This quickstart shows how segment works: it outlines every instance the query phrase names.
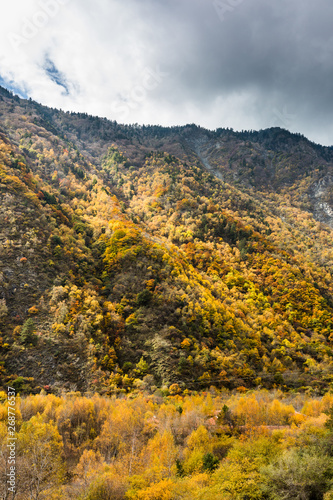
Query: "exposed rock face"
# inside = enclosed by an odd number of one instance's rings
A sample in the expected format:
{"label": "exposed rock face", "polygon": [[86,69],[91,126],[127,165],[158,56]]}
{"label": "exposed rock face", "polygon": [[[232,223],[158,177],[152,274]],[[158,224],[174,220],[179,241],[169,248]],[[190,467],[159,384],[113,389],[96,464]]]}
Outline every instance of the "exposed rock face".
{"label": "exposed rock face", "polygon": [[314,215],[316,219],[333,227],[333,177],[330,173],[320,179],[316,182],[310,187],[310,194],[313,201]]}

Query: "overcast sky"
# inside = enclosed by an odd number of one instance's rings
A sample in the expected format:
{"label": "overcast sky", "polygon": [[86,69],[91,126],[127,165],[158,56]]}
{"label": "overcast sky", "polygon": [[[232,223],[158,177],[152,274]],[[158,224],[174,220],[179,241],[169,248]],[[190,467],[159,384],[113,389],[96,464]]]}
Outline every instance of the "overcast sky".
{"label": "overcast sky", "polygon": [[49,106],[107,117],[122,123],[174,125],[193,123],[212,129],[232,126],[235,130],[256,129],[278,126],[302,133],[314,141],[326,145],[333,145],[333,0],[16,0],[12,2],[2,2],[0,25],[0,84]]}

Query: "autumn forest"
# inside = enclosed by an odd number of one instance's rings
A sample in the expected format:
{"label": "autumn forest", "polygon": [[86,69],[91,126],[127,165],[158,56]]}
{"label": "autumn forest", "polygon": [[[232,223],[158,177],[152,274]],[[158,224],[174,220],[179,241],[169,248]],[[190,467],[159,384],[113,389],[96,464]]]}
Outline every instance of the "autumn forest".
{"label": "autumn forest", "polygon": [[33,101],[21,99],[0,87],[0,388],[0,450],[1,498],[7,499],[6,476],[7,386],[17,393],[17,467],[19,472],[16,499],[144,500],[333,499],[333,148],[318,146],[301,135],[274,128],[260,131],[206,130],[194,125],[165,128],[157,126],[122,125],[102,118],[48,108]]}

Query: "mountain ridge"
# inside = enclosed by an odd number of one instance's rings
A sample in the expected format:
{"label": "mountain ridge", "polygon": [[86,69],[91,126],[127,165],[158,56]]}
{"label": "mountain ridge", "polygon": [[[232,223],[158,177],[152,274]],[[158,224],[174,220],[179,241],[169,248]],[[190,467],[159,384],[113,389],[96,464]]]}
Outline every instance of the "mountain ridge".
{"label": "mountain ridge", "polygon": [[55,393],[63,388],[117,392],[178,384],[181,390],[203,389],[212,385],[230,387],[279,386],[289,390],[309,386],[321,392],[333,382],[331,338],[333,305],[332,286],[333,259],[332,246],[332,181],[333,151],[278,128],[258,132],[208,131],[194,125],[173,128],[125,126],[103,119],[58,111],[14,96],[0,88],[1,233],[0,316],[2,339],[2,383],[18,383],[27,391],[49,385]]}

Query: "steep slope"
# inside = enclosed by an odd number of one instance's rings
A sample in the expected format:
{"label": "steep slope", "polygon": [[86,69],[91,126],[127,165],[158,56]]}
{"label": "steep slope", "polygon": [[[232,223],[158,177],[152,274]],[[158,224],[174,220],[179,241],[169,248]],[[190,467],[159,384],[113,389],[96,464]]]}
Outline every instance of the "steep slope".
{"label": "steep slope", "polygon": [[106,120],[49,109],[32,102],[21,100],[1,89],[0,113],[1,217],[1,278],[2,383],[12,382],[25,391],[48,385],[54,392],[64,387],[109,392],[176,384],[182,389],[202,389],[211,385],[232,387],[261,385],[294,388],[309,386],[322,390],[332,383],[333,241],[332,229],[320,221],[330,222],[332,149],[315,146],[304,138],[276,129],[255,133],[211,132],[192,126],[174,128],[125,126]]}
{"label": "steep slope", "polygon": [[0,110],[5,116],[9,112],[13,115],[13,103],[20,104],[20,110],[33,115],[35,123],[73,142],[83,155],[96,165],[100,165],[101,159],[107,152],[111,144],[115,144],[126,154],[132,165],[139,166],[144,163],[145,155],[151,151],[163,151],[175,156],[183,161],[199,161],[218,178],[245,189],[251,186],[266,192],[278,192],[288,196],[293,204],[313,213],[316,219],[333,226],[333,147],[323,147],[312,143],[300,134],[292,134],[280,128],[273,128],[256,132],[235,132],[231,129],[218,129],[214,132],[206,130],[193,124],[181,127],[137,126],[121,125],[114,121],[90,116],[84,113],[66,113],[40,105],[32,101],[19,100],[0,87],[0,96],[3,100]]}

